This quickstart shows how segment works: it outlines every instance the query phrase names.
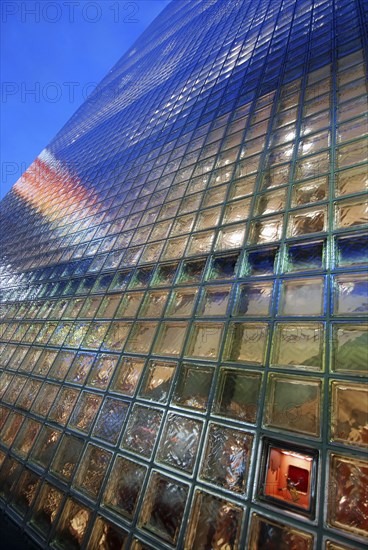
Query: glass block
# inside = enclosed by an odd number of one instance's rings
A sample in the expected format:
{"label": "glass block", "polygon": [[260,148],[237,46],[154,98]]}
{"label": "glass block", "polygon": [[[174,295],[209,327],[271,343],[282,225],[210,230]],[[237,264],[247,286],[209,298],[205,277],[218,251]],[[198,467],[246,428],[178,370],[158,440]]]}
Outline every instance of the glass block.
{"label": "glass block", "polygon": [[320,207],[312,209],[300,210],[289,214],[288,229],[288,237],[294,237],[319,232],[325,231],[327,222],[327,212],[325,207]]}
{"label": "glass block", "polygon": [[30,418],[26,418],[17,435],[12,446],[12,452],[13,452],[25,459],[28,455],[39,432],[41,428],[41,424],[38,422]]}
{"label": "glass block", "polygon": [[176,262],[172,264],[160,264],[157,268],[154,274],[151,282],[151,286],[167,286],[171,285],[173,281],[176,274],[178,265]]}
{"label": "glass block", "polygon": [[247,198],[247,199],[238,200],[229,204],[225,208],[222,223],[225,224],[238,222],[246,220],[249,216],[250,209],[251,199]]}
{"label": "glass block", "polygon": [[206,286],[203,292],[200,305],[197,309],[197,315],[202,316],[225,316],[227,311],[231,289],[232,287],[229,285],[221,285],[212,287]]}
{"label": "glass block", "polygon": [[74,407],[79,395],[79,391],[68,387],[63,387],[60,391],[51,410],[49,414],[49,419],[63,426],[66,424]]}
{"label": "glass block", "polygon": [[124,294],[121,302],[117,310],[115,317],[118,318],[124,318],[135,317],[137,313],[143,297],[145,293],[141,292],[130,292]]}
{"label": "glass block", "polygon": [[185,336],[188,324],[185,322],[165,322],[161,324],[160,329],[154,345],[153,352],[156,354],[166,356],[179,356],[181,353],[183,348]]}
{"label": "glass block", "polygon": [[337,138],[338,142],[342,142],[361,137],[368,133],[368,123],[367,116],[365,116],[346,123],[341,124],[338,128],[337,134]]}
{"label": "glass block", "polygon": [[324,367],[325,328],[323,323],[318,323],[307,322],[303,323],[276,323],[274,331],[271,355],[271,365],[275,367],[290,368],[321,371]]}
{"label": "glass block", "polygon": [[166,311],[166,316],[173,317],[189,317],[192,313],[198,292],[198,288],[181,288],[173,291],[172,293],[169,304]]}
{"label": "glass block", "polygon": [[0,472],[0,496],[2,500],[7,500],[12,496],[13,492],[16,487],[19,476],[22,469],[22,465],[18,461],[8,455],[3,461]]}
{"label": "glass block", "polygon": [[86,318],[90,319],[94,317],[102,301],[103,296],[91,296],[86,299],[82,308],[78,316],[82,318]]}
{"label": "glass block", "polygon": [[23,422],[24,418],[22,414],[15,412],[10,415],[5,423],[0,436],[2,442],[5,447],[10,447],[14,440]]}
{"label": "glass block", "polygon": [[290,244],[288,245],[284,263],[284,271],[293,272],[315,270],[315,269],[320,270],[324,267],[326,251],[325,250],[326,245],[325,241],[316,241],[312,242],[305,242]]}
{"label": "glass block", "polygon": [[198,453],[198,449],[203,423],[200,421],[179,415],[170,413],[167,417],[161,437],[160,444],[155,458],[160,462],[187,472],[192,473]]}
{"label": "glass block", "polygon": [[67,373],[75,357],[75,353],[70,351],[59,351],[49,372],[49,377],[53,379],[59,380],[63,380]]}
{"label": "glass block", "polygon": [[326,549],[324,550],[354,550],[354,547],[352,546],[348,546],[333,542],[329,540],[327,540],[324,548]]}
{"label": "glass block", "polygon": [[328,177],[323,177],[315,180],[310,180],[293,186],[291,207],[301,206],[320,201],[327,199],[328,187]]}
{"label": "glass block", "polygon": [[259,406],[259,395],[261,387],[262,375],[256,372],[248,371],[241,369],[231,369],[222,367],[220,370],[216,394],[213,407],[213,412],[219,415],[240,420],[249,423],[255,423]]}
{"label": "glass block", "polygon": [[263,443],[263,449],[258,488],[258,494],[259,498],[279,508],[296,511],[300,514],[313,517],[316,503],[316,489],[317,473],[318,451],[286,444],[282,445],[277,441],[265,439]]}
{"label": "glass block", "polygon": [[319,278],[294,279],[286,279],[282,281],[281,286],[279,304],[279,314],[287,316],[312,316],[323,315],[325,307],[325,282],[323,277]]}
{"label": "glass block", "polygon": [[50,410],[53,404],[57,394],[60,388],[59,385],[48,383],[44,383],[32,405],[31,410],[34,413],[43,417],[46,417]]}
{"label": "glass block", "polygon": [[39,375],[45,377],[49,371],[54,360],[57,355],[57,351],[51,350],[44,350],[41,355],[36,365],[33,370],[33,374]]}
{"label": "glass block", "polygon": [[256,179],[257,178],[253,175],[246,177],[237,180],[232,183],[230,189],[230,194],[229,199],[235,199],[240,198],[244,196],[250,195],[253,193]]}
{"label": "glass block", "polygon": [[80,550],[83,546],[84,541],[91,515],[91,511],[77,502],[77,501],[69,497],[66,502],[61,515],[57,524],[55,532],[52,539],[52,545],[61,550]]}
{"label": "glass block", "polygon": [[102,400],[102,396],[97,394],[83,391],[80,396],[74,410],[69,423],[71,427],[83,432],[88,433],[100,407]]}
{"label": "glass block", "polygon": [[286,164],[270,167],[266,166],[261,178],[261,190],[271,189],[288,183],[289,179],[290,165],[291,164],[287,163]]}
{"label": "glass block", "polygon": [[235,277],[237,271],[239,258],[239,252],[231,254],[212,257],[208,271],[207,278],[209,280],[231,279]]}
{"label": "glass block", "polygon": [[260,244],[267,243],[279,240],[281,236],[283,224],[283,216],[276,216],[251,222],[250,239],[250,244]]}
{"label": "glass block", "polygon": [[186,540],[185,547],[198,550],[205,550],[208,548],[218,548],[222,550],[235,550],[240,548],[240,532],[242,521],[243,511],[241,507],[222,499],[202,491],[197,490],[194,497],[194,503],[189,522],[189,526]]}
{"label": "glass block", "polygon": [[25,516],[32,506],[37,492],[40,481],[40,477],[28,469],[24,469],[12,493],[12,500],[10,504],[23,518]]}
{"label": "glass block", "polygon": [[116,445],[119,436],[125,420],[129,406],[127,402],[109,397],[106,397],[104,402],[101,408],[91,436],[104,440],[113,445]]}
{"label": "glass block", "polygon": [[103,341],[102,345],[102,349],[110,351],[121,351],[123,348],[130,330],[132,323],[128,322],[113,321]]}
{"label": "glass block", "polygon": [[259,276],[272,275],[276,268],[276,264],[278,248],[270,248],[268,249],[263,249],[259,250],[249,251],[247,256],[246,269],[247,274],[254,276]]}
{"label": "glass block", "polygon": [[138,501],[142,488],[147,468],[122,456],[117,456],[112,469],[103,498],[103,505],[122,516],[130,520],[133,519],[137,507]]}
{"label": "glass block", "polygon": [[272,300],[273,286],[273,282],[265,282],[261,283],[248,283],[239,285],[237,293],[237,297],[234,314],[241,316],[268,316],[270,312]]}
{"label": "glass block", "polygon": [[275,213],[281,210],[284,210],[286,206],[286,201],[287,191],[285,188],[280,190],[270,192],[260,195],[257,199],[254,213],[258,216],[270,214]]}
{"label": "glass block", "polygon": [[72,365],[67,375],[65,380],[72,383],[80,385],[84,384],[87,378],[88,374],[95,359],[95,354],[80,353],[76,355]]}
{"label": "glass block", "polygon": [[337,153],[337,164],[339,168],[344,168],[342,167],[353,165],[358,163],[367,162],[368,158],[368,139],[360,139],[346,145],[339,146]]}
{"label": "glass block", "polygon": [[26,378],[25,377],[15,376],[11,382],[10,383],[2,399],[5,403],[14,404],[17,399],[19,396],[22,389],[26,382]]}
{"label": "glass block", "polygon": [[71,347],[78,348],[86,335],[90,325],[90,323],[86,322],[77,322],[72,325],[68,334],[64,342],[64,347]]}
{"label": "glass block", "polygon": [[150,361],[145,371],[141,387],[139,392],[139,396],[146,399],[163,403],[167,401],[176,368],[176,363],[172,363],[161,361]]}
{"label": "glass block", "polygon": [[354,234],[352,235],[335,237],[335,263],[336,267],[343,267],[358,266],[368,264],[368,236],[364,234]]}
{"label": "glass block", "polygon": [[118,360],[118,356],[110,355],[98,355],[89,374],[87,382],[87,386],[93,387],[101,389],[106,389],[109,383],[115,369]]}
{"label": "glass block", "polygon": [[111,391],[123,394],[129,396],[133,396],[141,376],[144,365],[144,361],[136,358],[128,357],[123,357],[115,373],[111,386]]}
{"label": "glass block", "polygon": [[136,270],[129,284],[129,289],[145,288],[149,285],[152,278],[153,272],[153,267],[143,267]]}
{"label": "glass block", "polygon": [[318,437],[320,433],[322,389],[322,380],[317,378],[294,377],[275,374],[270,374],[268,380],[268,390],[264,423],[269,426],[284,430],[307,434],[311,436]]}
{"label": "glass block", "polygon": [[240,224],[232,225],[223,229],[220,229],[216,242],[215,249],[217,251],[225,251],[240,248],[243,244],[246,228],[244,224]]}
{"label": "glass block", "polygon": [[71,480],[78,464],[81,456],[84,444],[84,440],[69,434],[64,434],[62,438],[59,446],[56,452],[50,468],[51,472],[56,476],[67,482]]}
{"label": "glass block", "polygon": [[173,403],[181,407],[188,408],[192,408],[199,411],[205,411],[208,404],[209,393],[211,388],[214,372],[212,368],[189,364],[182,364],[180,368],[178,378],[174,392]]}
{"label": "glass block", "polygon": [[207,259],[199,259],[197,260],[192,260],[184,261],[181,268],[177,282],[182,283],[197,283],[201,281],[202,277],[206,264]]}
{"label": "glass block", "polygon": [[160,538],[172,544],[177,542],[181,526],[188,493],[188,486],[161,474],[157,472],[153,472],[150,479],[141,513],[139,519],[139,526],[151,532]]}
{"label": "glass block", "polygon": [[335,380],[331,384],[331,396],[332,400],[331,407],[331,440],[351,445],[349,446],[367,447],[368,443],[368,389],[367,385],[344,382]]}
{"label": "glass block", "polygon": [[63,493],[48,483],[45,483],[42,487],[34,506],[30,524],[46,538],[50,532],[57,517],[63,498]]}
{"label": "glass block", "polygon": [[269,326],[265,323],[249,323],[233,322],[229,324],[224,355],[223,360],[250,364],[263,365],[267,345]]}
{"label": "glass block", "polygon": [[219,424],[210,423],[207,435],[203,461],[201,466],[200,477],[206,481],[227,490],[244,495],[246,492],[248,473],[253,443],[253,435],[245,431],[223,426]]}
{"label": "glass block", "polygon": [[346,374],[367,375],[368,373],[368,324],[355,324],[337,323],[332,325],[332,370]]}
{"label": "glass block", "polygon": [[146,293],[145,298],[139,312],[139,317],[161,318],[167,299],[169,292],[161,290],[163,291],[153,291]]}
{"label": "glass block", "polygon": [[22,390],[16,402],[16,407],[22,409],[29,410],[32,405],[34,400],[37,395],[42,383],[41,381],[37,380],[31,380],[33,379],[27,381]]}
{"label": "glass block", "polygon": [[222,209],[221,207],[215,207],[199,212],[196,223],[195,228],[197,230],[203,230],[215,227],[218,225]]}
{"label": "glass block", "polygon": [[108,549],[125,550],[128,538],[128,533],[125,531],[119,528],[114,524],[106,520],[99,515],[94,522],[93,529],[88,542],[88,547],[99,549]]}
{"label": "glass block", "polygon": [[190,338],[186,350],[186,356],[189,357],[215,360],[218,358],[224,327],[224,323],[205,323],[197,322],[192,325]]}
{"label": "glass block", "polygon": [[113,453],[92,444],[89,444],[78,466],[76,475],[73,484],[76,489],[86,494],[95,500],[98,496],[107,470]]}
{"label": "glass block", "polygon": [[252,512],[249,537],[248,548],[291,548],[301,550],[312,550],[314,547],[314,538],[312,534],[286,524],[280,523]]}
{"label": "glass block", "polygon": [[368,467],[365,461],[350,456],[331,453],[330,457],[328,507],[327,514],[327,521],[329,525],[347,533],[362,537],[366,537],[368,533],[367,492],[368,482]]}
{"label": "glass block", "polygon": [[[192,230],[195,218],[195,214],[189,214],[187,215],[178,217],[175,221],[171,232],[171,236],[177,236],[183,234],[188,233]],[[203,228],[196,227],[196,229],[204,229],[207,227],[201,227]],[[166,235],[163,236],[166,237]]]}
{"label": "glass block", "polygon": [[150,408],[135,404],[133,408],[128,420],[122,441],[122,447],[132,451],[147,458],[150,458],[155,444],[163,413],[161,410]]}
{"label": "glass block", "polygon": [[336,276],[334,282],[335,291],[334,294],[334,311],[335,315],[340,315],[359,316],[366,315],[368,311],[368,303],[367,299],[368,291],[368,281],[365,274],[351,274],[347,275]]}
{"label": "glass block", "polygon": [[368,181],[367,166],[359,166],[341,171],[336,174],[336,195],[344,195],[368,191]]}
{"label": "glass block", "polygon": [[296,166],[296,170],[295,179],[302,180],[312,178],[318,178],[324,174],[329,173],[329,167],[330,161],[328,152],[324,152],[309,157],[309,156],[297,161]]}
{"label": "glass block", "polygon": [[191,236],[189,240],[189,243],[187,251],[187,255],[196,255],[205,254],[210,252],[214,238],[214,231],[208,232],[203,232],[197,233]]}
{"label": "glass block", "polygon": [[49,465],[59,441],[61,434],[59,430],[55,429],[48,425],[44,425],[31,451],[30,460],[38,464],[43,468],[46,469]]}
{"label": "glass block", "polygon": [[359,198],[343,200],[335,203],[335,228],[349,228],[363,225],[368,223],[368,199],[364,196]]}
{"label": "glass block", "polygon": [[162,260],[170,260],[183,257],[184,253],[187,243],[188,237],[187,236],[183,237],[178,237],[170,239],[166,242],[165,248],[162,254]]}
{"label": "glass block", "polygon": [[157,329],[158,323],[154,322],[147,322],[144,321],[140,322],[136,322],[130,334],[125,347],[125,351],[129,352],[147,354],[150,349]]}

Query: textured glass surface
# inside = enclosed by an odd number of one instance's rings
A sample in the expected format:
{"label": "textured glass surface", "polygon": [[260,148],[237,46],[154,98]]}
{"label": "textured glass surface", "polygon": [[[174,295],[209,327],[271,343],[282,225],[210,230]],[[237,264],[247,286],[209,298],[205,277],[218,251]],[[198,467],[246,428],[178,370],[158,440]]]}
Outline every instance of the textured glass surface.
{"label": "textured glass surface", "polygon": [[[39,548],[134,550],[256,550],[266,548],[301,550],[364,550],[367,540],[367,367],[368,363],[367,204],[368,177],[366,8],[363,0],[194,0],[166,2],[162,13],[122,57],[17,182],[1,203],[0,309],[0,507]],[[129,18],[130,9],[144,23],[144,2],[101,3],[101,8]]]}

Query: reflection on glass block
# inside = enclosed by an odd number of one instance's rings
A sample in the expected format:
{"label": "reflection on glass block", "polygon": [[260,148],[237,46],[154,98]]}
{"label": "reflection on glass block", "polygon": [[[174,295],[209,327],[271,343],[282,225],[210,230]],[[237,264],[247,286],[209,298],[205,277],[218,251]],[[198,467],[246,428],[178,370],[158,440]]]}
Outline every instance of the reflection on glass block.
{"label": "reflection on glass block", "polygon": [[205,268],[207,259],[199,259],[197,260],[191,260],[185,261],[182,265],[178,279],[178,282],[183,283],[189,283],[200,282]]}
{"label": "reflection on glass block", "polygon": [[362,537],[366,537],[368,532],[367,492],[368,482],[368,467],[365,461],[353,457],[330,453],[329,487],[327,520],[329,525],[346,532],[354,534]]}
{"label": "reflection on glass block", "polygon": [[27,469],[24,469],[17,483],[12,492],[12,500],[10,504],[17,512],[19,514],[24,517],[31,507],[33,503],[40,482],[40,478],[33,472]]}
{"label": "reflection on glass block", "polygon": [[298,206],[305,205],[323,200],[327,198],[328,177],[318,178],[320,179],[304,182],[293,187],[292,202],[292,206]]}
{"label": "reflection on glass block", "polygon": [[352,168],[341,171],[336,174],[336,195],[344,195],[366,191],[368,190],[368,181],[367,166],[360,166]]}
{"label": "reflection on glass block", "polygon": [[198,288],[181,288],[173,291],[170,299],[169,305],[166,311],[166,316],[173,317],[189,317],[192,313],[198,291]]}
{"label": "reflection on glass block", "polygon": [[60,351],[56,357],[49,373],[49,377],[53,379],[59,380],[63,380],[71,365],[74,359],[75,355],[73,352],[65,351]]}
{"label": "reflection on glass block", "polygon": [[263,365],[267,343],[269,327],[266,323],[248,323],[232,322],[229,326],[226,340],[226,344],[224,356],[225,360],[229,361],[249,363]]}
{"label": "reflection on glass block", "polygon": [[38,464],[43,468],[46,469],[49,465],[59,441],[61,435],[60,431],[55,429],[50,426],[44,425],[31,451],[30,460]]}
{"label": "reflection on glass block", "polygon": [[66,377],[66,381],[74,383],[74,384],[83,385],[85,382],[93,362],[95,358],[95,354],[80,353],[77,354],[69,371]]}
{"label": "reflection on glass block", "polygon": [[51,470],[54,475],[66,481],[70,481],[79,462],[84,444],[84,440],[68,434],[64,434],[58,447],[51,465]]}
{"label": "reflection on glass block", "polygon": [[274,521],[253,512],[251,520],[248,547],[253,549],[270,548],[286,548],[302,550],[312,550],[314,546],[314,539],[313,535],[297,528]]}
{"label": "reflection on glass block", "polygon": [[363,162],[367,162],[368,158],[368,139],[361,139],[345,145],[339,147],[337,153],[337,164],[339,168],[341,168]]}
{"label": "reflection on glass block", "polygon": [[362,137],[368,132],[368,125],[367,114],[366,116],[355,119],[352,121],[347,122],[340,125],[337,132],[337,138],[339,142],[343,142]]}
{"label": "reflection on glass block", "polygon": [[193,507],[189,523],[190,526],[187,535],[185,547],[189,549],[204,550],[211,548],[215,548],[221,550],[233,550],[240,549],[239,542],[243,511],[241,507],[202,491],[197,490],[195,494]]}
{"label": "reflection on glass block", "polygon": [[228,490],[244,495],[246,490],[249,466],[253,442],[253,435],[244,431],[211,423],[207,435],[205,448],[205,452],[200,475],[202,479]]}
{"label": "reflection on glass block", "polygon": [[354,550],[354,547],[352,546],[348,546],[336,543],[329,540],[326,541],[325,550]]}
{"label": "reflection on glass block", "polygon": [[112,351],[121,351],[126,341],[132,323],[127,322],[123,322],[113,321],[110,326],[102,345],[102,349]]}
{"label": "reflection on glass block", "polygon": [[280,446],[279,442],[265,439],[258,486],[258,495],[260,499],[268,502],[279,508],[289,509],[313,518],[315,509],[317,465],[318,451],[291,445]]}
{"label": "reflection on glass block", "polygon": [[337,323],[332,325],[332,369],[337,372],[349,374],[365,375],[368,374],[368,325],[364,324],[353,324]]}
{"label": "reflection on glass block", "polygon": [[281,189],[283,190],[274,191],[266,193],[258,197],[256,204],[255,211],[255,215],[265,215],[275,213],[281,210],[285,209],[286,203],[286,189]]}
{"label": "reflection on glass block", "polygon": [[266,425],[275,427],[284,430],[303,433],[318,437],[320,432],[322,380],[316,378],[292,377],[282,375],[270,374],[268,381],[268,391],[265,417],[264,421]]}
{"label": "reflection on glass block", "polygon": [[289,215],[288,230],[288,237],[294,237],[307,234],[325,231],[327,221],[327,213],[325,207],[320,207],[320,208],[301,210],[298,211]]}
{"label": "reflection on glass block", "polygon": [[258,373],[241,369],[235,369],[221,368],[220,371],[216,395],[213,408],[213,412],[219,415],[236,419],[250,423],[255,423],[256,421],[259,404],[259,395],[261,387],[262,375]]}
{"label": "reflection on glass block", "polygon": [[21,463],[9,456],[5,457],[7,458],[2,457],[3,463],[0,472],[0,496],[2,500],[8,500],[8,498],[12,496],[13,492],[17,485],[18,478],[19,478],[22,467]]}
{"label": "reflection on glass block", "polygon": [[88,386],[97,388],[102,389],[106,389],[116,366],[117,360],[117,356],[109,355],[101,355],[96,358],[88,378],[87,383]]}
{"label": "reflection on glass block", "polygon": [[38,495],[33,511],[31,519],[31,523],[33,527],[42,533],[44,537],[47,537],[50,532],[58,513],[63,497],[63,493],[48,483],[45,483],[41,489],[40,493]]}
{"label": "reflection on glass block", "polygon": [[183,237],[178,237],[170,239],[166,242],[165,248],[162,256],[162,260],[170,260],[183,257],[184,253],[187,243],[188,237],[187,236]]}
{"label": "reflection on glass block", "polygon": [[249,215],[251,200],[248,198],[233,202],[229,204],[225,207],[222,223],[225,224],[243,221],[247,219]]}
{"label": "reflection on glass block", "polygon": [[110,390],[125,395],[130,396],[134,395],[135,390],[137,386],[144,367],[144,361],[139,359],[128,357],[123,357],[116,371]]}
{"label": "reflection on glass block", "polygon": [[153,274],[153,268],[149,267],[143,267],[136,270],[129,284],[129,289],[144,288],[146,288],[149,284]]}
{"label": "reflection on glass block", "polygon": [[102,396],[97,394],[92,393],[83,391],[80,396],[76,405],[74,411],[70,420],[69,425],[74,428],[83,432],[88,433],[98,411],[102,401]]}
{"label": "reflection on glass block", "polygon": [[365,274],[350,274],[352,275],[340,276],[335,276],[334,314],[338,315],[342,315],[357,316],[366,315],[368,311],[368,281]]}
{"label": "reflection on glass block", "polygon": [[222,256],[217,256],[213,257],[208,271],[207,279],[212,280],[226,279],[230,279],[234,277],[237,271],[239,257],[239,253],[235,253]]}
{"label": "reflection on glass block", "polygon": [[279,250],[276,248],[270,248],[268,249],[256,250],[248,252],[247,263],[247,274],[254,276],[272,275],[276,269],[277,251]]}
{"label": "reflection on glass block", "polygon": [[244,223],[236,225],[233,225],[220,230],[217,238],[215,247],[216,251],[223,251],[230,250],[236,248],[240,248],[242,245],[244,240],[246,227],[245,227]]}
{"label": "reflection on glass block", "polygon": [[42,383],[37,380],[28,380],[24,386],[16,402],[16,406],[21,409],[25,410],[29,410],[34,400],[37,395]]}
{"label": "reflection on glass block", "polygon": [[112,456],[112,453],[91,444],[89,444],[78,466],[77,473],[73,483],[74,486],[78,489],[94,499],[97,498]]}
{"label": "reflection on glass block", "polygon": [[115,461],[113,468],[109,477],[108,483],[103,498],[103,505],[107,507],[129,519],[133,518],[141,491],[147,468],[122,456],[118,456]]}
{"label": "reflection on glass block", "polygon": [[200,316],[225,316],[227,309],[231,290],[231,286],[227,285],[220,285],[222,286],[211,287],[207,286],[204,290],[202,296],[200,305],[196,312]]}
{"label": "reflection on glass block", "polygon": [[286,368],[291,367],[298,369],[315,370],[323,370],[324,364],[324,341],[325,339],[323,323],[276,323],[273,336],[273,340],[271,356],[271,365],[274,367],[282,367]]}
{"label": "reflection on glass block", "polygon": [[101,321],[102,322],[91,322],[88,330],[82,342],[82,348],[98,349],[102,343],[109,327],[109,323]]}
{"label": "reflection on glass block", "polygon": [[187,322],[165,322],[161,323],[159,332],[154,345],[154,353],[159,355],[170,356],[178,356],[181,354],[184,342],[187,326]]}
{"label": "reflection on glass block", "polygon": [[360,198],[345,200],[335,203],[335,228],[348,228],[363,225],[368,223],[368,200],[365,196]]}
{"label": "reflection on glass block", "polygon": [[191,334],[186,350],[186,356],[189,357],[207,359],[212,359],[216,360],[218,356],[224,328],[224,323],[205,323],[197,322],[192,325]]}
{"label": "reflection on glass block", "polygon": [[308,157],[304,158],[296,162],[296,172],[295,177],[297,180],[301,180],[309,178],[319,178],[320,176],[329,172],[330,161],[328,152],[324,152]]}
{"label": "reflection on glass block", "polygon": [[63,387],[60,391],[51,410],[49,414],[49,419],[60,424],[61,425],[65,425],[67,422],[73,409],[79,395],[78,390],[73,389],[69,387]]}
{"label": "reflection on glass block", "polygon": [[151,286],[164,286],[172,284],[173,281],[176,274],[177,269],[178,265],[177,263],[171,264],[159,264],[154,274],[153,278],[151,282]]}
{"label": "reflection on glass block", "polygon": [[197,233],[190,237],[187,251],[187,255],[194,255],[205,254],[210,252],[214,238],[214,234],[213,230],[208,232],[203,232]]}
{"label": "reflection on glass block", "polygon": [[158,323],[152,322],[136,322],[130,334],[125,347],[125,351],[129,352],[147,354],[151,347],[156,331]]}
{"label": "reflection on glass block", "polygon": [[358,235],[340,236],[335,239],[335,259],[336,267],[345,267],[368,264],[368,239],[366,234],[359,234]]}
{"label": "reflection on glass block", "polygon": [[331,392],[332,397],[331,412],[331,434],[332,440],[360,447],[367,447],[368,443],[368,390],[367,386],[344,382],[332,381]]}
{"label": "reflection on glass block", "polygon": [[116,318],[124,318],[135,317],[141,303],[144,293],[142,292],[128,292],[130,293],[125,293],[119,306],[116,313]]}
{"label": "reflection on glass block", "polygon": [[153,450],[163,414],[161,410],[160,410],[139,405],[134,405],[131,414],[130,414],[122,441],[122,447],[133,451],[148,458],[151,456]]}
{"label": "reflection on glass block", "polygon": [[283,216],[277,216],[263,219],[256,221],[251,222],[250,243],[253,244],[259,244],[271,242],[275,241],[280,239],[283,225]]}
{"label": "reflection on glass block", "polygon": [[19,431],[17,436],[13,444],[12,449],[13,452],[19,455],[23,458],[26,458],[31,449],[36,438],[41,428],[41,424],[38,422],[27,417]]}
{"label": "reflection on glass block", "polygon": [[93,430],[92,436],[103,440],[115,445],[121,432],[128,409],[128,403],[118,399],[107,397],[104,402],[101,408]]}
{"label": "reflection on glass block", "polygon": [[139,520],[140,527],[148,530],[172,544],[176,543],[178,538],[186,502],[188,491],[188,486],[174,480],[157,472],[153,472],[149,484]]}
{"label": "reflection on glass block", "polygon": [[44,350],[41,355],[34,369],[33,370],[33,374],[39,375],[42,376],[46,376],[49,371],[52,364],[57,354],[57,352],[52,350]]}
{"label": "reflection on glass block", "polygon": [[128,537],[128,533],[115,525],[99,516],[98,516],[94,523],[92,532],[88,542],[88,547],[90,548],[114,550],[124,550]]}
{"label": "reflection on glass block", "polygon": [[174,392],[173,402],[181,407],[193,408],[200,411],[206,410],[214,372],[212,368],[188,364],[182,364],[180,368],[178,378]]}
{"label": "reflection on glass block", "polygon": [[265,283],[251,283],[239,285],[236,305],[235,308],[235,315],[244,316],[268,316],[270,312],[273,286],[273,283],[263,282]]}
{"label": "reflection on glass block", "polygon": [[58,521],[52,542],[55,547],[61,550],[79,550],[82,548],[91,514],[90,510],[83,506],[73,499],[68,498],[66,502],[61,515]]}
{"label": "reflection on glass block", "polygon": [[156,459],[160,462],[167,464],[172,467],[192,473],[198,452],[198,447],[203,425],[204,424],[200,421],[171,413],[168,414],[161,438],[159,447],[157,452]]}
{"label": "reflection on glass block", "polygon": [[169,292],[161,290],[163,291],[156,291],[148,292],[145,296],[145,298],[139,313],[139,317],[147,317],[158,318],[162,315],[167,299]]}
{"label": "reflection on glass block", "polygon": [[150,361],[149,365],[146,368],[141,388],[140,387],[139,396],[145,399],[151,400],[163,403],[167,401],[176,367],[176,363],[172,363],[161,361]]}
{"label": "reflection on glass block", "polygon": [[285,260],[284,270],[292,272],[304,271],[318,269],[323,269],[325,260],[325,241],[316,241],[304,243],[306,242],[292,244],[288,245]]}
{"label": "reflection on glass block", "polygon": [[282,281],[280,293],[279,310],[279,315],[302,316],[310,316],[323,315],[325,306],[324,301],[325,283],[324,278],[309,278],[307,279],[286,279]]}

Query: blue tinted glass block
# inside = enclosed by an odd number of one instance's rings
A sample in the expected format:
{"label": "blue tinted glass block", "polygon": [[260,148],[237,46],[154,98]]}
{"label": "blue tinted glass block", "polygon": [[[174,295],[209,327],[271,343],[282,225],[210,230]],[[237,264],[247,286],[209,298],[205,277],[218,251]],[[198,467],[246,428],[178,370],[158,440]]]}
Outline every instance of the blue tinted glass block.
{"label": "blue tinted glass block", "polygon": [[350,235],[346,236],[336,237],[335,245],[336,247],[336,259],[335,257],[336,267],[344,267],[358,265],[363,265],[368,263],[368,235]]}
{"label": "blue tinted glass block", "polygon": [[288,246],[285,270],[288,271],[301,271],[319,269],[323,269],[325,252],[325,244],[322,240],[317,242],[307,243],[299,243]]}
{"label": "blue tinted glass block", "polygon": [[268,275],[272,275],[276,269],[277,248],[272,248],[266,249],[252,251],[248,253],[247,261],[248,263],[249,275],[257,276]]}

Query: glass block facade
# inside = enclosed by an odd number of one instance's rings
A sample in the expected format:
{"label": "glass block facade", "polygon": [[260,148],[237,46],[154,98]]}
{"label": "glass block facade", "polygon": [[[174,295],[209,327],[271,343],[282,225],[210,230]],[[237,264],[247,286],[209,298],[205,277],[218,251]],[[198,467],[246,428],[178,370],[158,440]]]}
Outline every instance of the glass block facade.
{"label": "glass block facade", "polygon": [[361,0],[174,0],[119,62],[9,192],[2,203],[0,366],[0,506],[43,548],[234,550],[238,549],[347,550],[364,549],[368,530],[366,446],[368,442],[367,376],[367,184],[367,4]]}

